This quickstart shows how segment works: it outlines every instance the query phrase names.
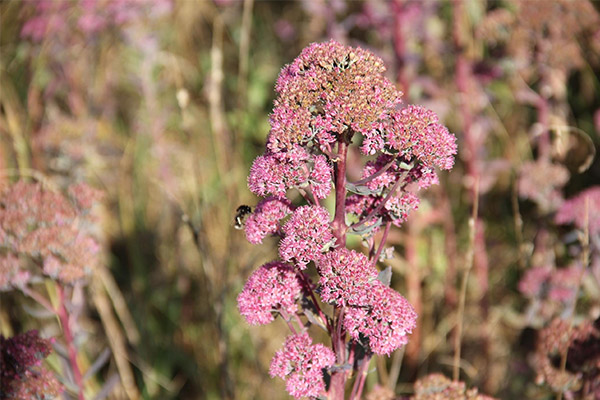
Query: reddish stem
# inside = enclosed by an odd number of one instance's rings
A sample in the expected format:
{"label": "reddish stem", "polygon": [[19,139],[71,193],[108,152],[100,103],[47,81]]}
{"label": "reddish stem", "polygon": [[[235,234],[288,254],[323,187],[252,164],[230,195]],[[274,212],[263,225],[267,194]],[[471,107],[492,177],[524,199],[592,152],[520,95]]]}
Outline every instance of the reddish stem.
{"label": "reddish stem", "polygon": [[30,297],[43,307],[48,311],[54,314],[58,313],[57,312],[51,304],[41,295],[34,290],[30,289],[26,286],[22,286],[21,290],[25,295]]}
{"label": "reddish stem", "polygon": [[379,257],[380,256],[386,241],[391,225],[391,221],[388,221],[386,224],[381,241],[377,250],[372,260],[372,265],[375,266]]}
{"label": "reddish stem", "polygon": [[397,190],[400,183],[404,181],[405,174],[402,174],[392,187],[390,191],[383,200],[383,201],[378,204],[376,208],[371,211],[367,216],[356,223],[350,226],[350,229],[354,229],[361,226],[370,220],[384,207],[387,202]]}
{"label": "reddish stem", "polygon": [[[346,215],[345,207],[346,193],[346,165],[348,145],[346,136],[342,135],[338,142],[338,151],[335,172],[335,185],[336,197],[335,214],[332,223],[333,234],[336,239],[336,245],[340,248],[346,246],[346,234],[347,226],[345,221]],[[345,363],[345,333],[342,328],[343,318],[343,307],[336,306],[334,310],[334,319],[332,333],[332,343],[336,358],[337,364],[342,365]],[[343,368],[332,373],[329,391],[329,398],[332,400],[343,400],[345,393],[345,385],[347,378],[347,371]]]}
{"label": "reddish stem", "polygon": [[277,310],[281,315],[292,332],[293,334],[297,334],[298,333],[297,331],[292,324],[290,316],[284,308],[281,307]]}
{"label": "reddish stem", "polygon": [[375,179],[381,175],[385,172],[396,162],[397,158],[395,156],[392,160],[387,163],[384,167],[380,169],[376,172],[369,176],[353,183],[353,184],[357,186],[359,185],[363,185]]}
{"label": "reddish stem", "polygon": [[362,394],[368,371],[367,372],[368,368],[371,357],[371,355],[366,355],[361,364],[358,371],[357,370],[357,374],[350,397],[350,400],[360,399]]}
{"label": "reddish stem", "polygon": [[71,331],[69,314],[66,308],[64,289],[61,284],[57,284],[57,288],[59,303],[57,310],[57,313],[61,322],[62,327],[65,340],[67,346],[70,366],[75,380],[76,385],[78,388],[78,400],[84,400],[83,389],[83,382],[82,375],[77,362],[77,350],[74,343],[73,335]]}
{"label": "reddish stem", "polygon": [[348,145],[343,138],[338,143],[338,160],[336,164],[335,177],[335,182],[336,200],[334,220],[332,222],[333,233],[336,239],[336,243],[338,247],[345,247],[346,243],[346,228],[347,228],[345,220],[346,216],[345,206],[346,194],[346,162]]}

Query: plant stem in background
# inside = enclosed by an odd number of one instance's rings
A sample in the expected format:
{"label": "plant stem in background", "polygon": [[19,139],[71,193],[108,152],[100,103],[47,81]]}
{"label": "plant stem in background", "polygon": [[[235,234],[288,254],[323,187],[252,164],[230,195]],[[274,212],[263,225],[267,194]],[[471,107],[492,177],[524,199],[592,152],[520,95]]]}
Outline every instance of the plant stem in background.
{"label": "plant stem in background", "polygon": [[63,333],[67,348],[68,353],[69,363],[77,388],[78,400],[84,400],[82,375],[77,360],[77,349],[75,345],[70,323],[70,317],[66,305],[66,300],[64,288],[59,282],[56,285],[58,296],[58,301],[57,314],[61,322]]}
{"label": "plant stem in background", "polygon": [[456,324],[457,328],[455,337],[454,348],[453,377],[454,381],[458,381],[460,377],[461,346],[467,289],[469,275],[473,265],[476,229],[476,224],[478,212],[478,187],[479,185],[477,180],[475,183],[475,201],[473,205],[472,214],[469,223],[469,247],[467,251],[465,263],[466,267],[461,284],[459,302],[459,307],[457,311],[457,320]]}

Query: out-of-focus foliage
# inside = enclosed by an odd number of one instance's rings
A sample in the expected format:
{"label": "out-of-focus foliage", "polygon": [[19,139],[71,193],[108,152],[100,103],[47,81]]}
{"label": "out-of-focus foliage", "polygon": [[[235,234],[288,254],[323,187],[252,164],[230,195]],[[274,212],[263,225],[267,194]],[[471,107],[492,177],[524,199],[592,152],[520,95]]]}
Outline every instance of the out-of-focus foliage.
{"label": "out-of-focus foliage", "polygon": [[[183,1],[84,0],[74,1],[14,1],[0,3],[0,186],[24,179],[46,180],[63,189],[82,181],[104,192],[100,223],[104,267],[96,270],[83,293],[86,305],[79,314],[79,363],[84,374],[89,370],[85,394],[112,398],[217,399],[287,398],[282,381],[268,377],[269,362],[286,337],[285,324],[277,322],[262,328],[249,326],[238,312],[235,300],[250,273],[276,255],[276,242],[265,237],[266,246],[249,246],[242,231],[233,229],[236,207],[257,202],[245,185],[251,161],[264,150],[278,71],[311,42],[332,40],[369,49],[385,61],[388,76],[405,93],[406,103],[420,104],[434,110],[458,138],[458,159],[452,174],[444,174],[403,228],[390,231],[394,257],[383,261],[395,270],[392,286],[406,295],[420,317],[405,352],[372,362],[366,388],[412,396],[414,381],[436,371],[451,377],[457,321],[464,320],[459,380],[497,398],[554,398],[556,389],[574,397],[592,396],[596,358],[581,360],[581,340],[599,341],[591,323],[600,316],[600,238],[582,214],[560,220],[554,216],[568,200],[600,181],[600,163],[595,156],[600,140],[600,21],[597,3],[582,0],[430,1],[371,1],[317,0],[269,2],[247,0]],[[60,327],[21,292],[2,292],[0,306],[0,333],[7,336],[38,328],[44,337],[60,335]],[[556,316],[568,325],[566,345],[544,349]],[[575,378],[573,386],[554,383],[544,370]],[[51,369],[61,376],[63,359],[60,352],[49,357]],[[461,278],[469,270],[464,311],[460,314]],[[600,214],[595,199],[579,201],[591,216]],[[480,208],[471,238],[468,221],[475,203]],[[361,171],[348,168],[349,177],[357,181]],[[42,280],[34,285],[41,293],[50,287]],[[93,363],[108,353],[112,353],[106,363]]]}

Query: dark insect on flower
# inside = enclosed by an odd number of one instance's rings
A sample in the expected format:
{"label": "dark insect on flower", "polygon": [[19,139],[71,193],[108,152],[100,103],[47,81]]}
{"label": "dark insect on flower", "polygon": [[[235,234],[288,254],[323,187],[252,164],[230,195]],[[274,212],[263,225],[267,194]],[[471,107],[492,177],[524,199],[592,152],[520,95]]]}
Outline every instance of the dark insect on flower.
{"label": "dark insect on flower", "polygon": [[247,216],[252,213],[252,210],[250,206],[246,205],[241,205],[237,208],[234,223],[234,227],[237,229],[241,229],[244,227]]}

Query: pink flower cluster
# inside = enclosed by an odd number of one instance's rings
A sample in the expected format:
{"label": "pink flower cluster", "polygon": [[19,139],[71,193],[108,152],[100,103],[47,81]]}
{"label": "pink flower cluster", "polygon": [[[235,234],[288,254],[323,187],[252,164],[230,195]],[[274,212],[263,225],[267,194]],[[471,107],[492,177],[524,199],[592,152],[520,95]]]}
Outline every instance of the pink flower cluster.
{"label": "pink flower cluster", "polygon": [[399,153],[406,162],[417,160],[425,167],[437,166],[438,168],[448,170],[452,168],[454,163],[454,156],[457,152],[456,137],[450,133],[446,127],[439,123],[437,115],[432,111],[420,106],[411,105],[392,114],[383,127],[388,145]]}
{"label": "pink flower cluster", "polygon": [[372,265],[364,254],[344,248],[340,248],[322,255],[317,263],[317,267],[320,277],[320,294],[323,301],[341,306],[365,304],[367,296],[366,293],[369,290],[371,282],[377,278],[377,269]]}
{"label": "pink flower cluster", "polygon": [[272,262],[262,266],[250,276],[243,290],[237,298],[238,306],[240,312],[250,324],[254,325],[265,324],[274,321],[273,312],[281,309],[290,314],[296,313],[297,309],[296,301],[301,293],[301,284],[294,269],[291,265],[280,262]]}
{"label": "pink flower cluster", "polygon": [[321,344],[312,345],[312,340],[308,334],[304,333],[290,336],[286,339],[283,349],[278,351],[272,361],[269,372],[272,377],[278,376],[286,380],[286,388],[289,393],[296,398],[307,397],[315,397],[321,394],[325,388],[325,384],[323,378],[323,370],[331,366],[335,363],[335,356],[332,350]]}
{"label": "pink flower cluster", "polygon": [[416,326],[417,315],[413,308],[404,297],[397,292],[376,280],[368,288],[365,293],[366,297],[364,303],[346,308],[344,316],[344,326],[354,340],[360,341],[362,335],[368,339],[368,346],[376,354],[389,354],[408,342],[408,336]]}
{"label": "pink flower cluster", "polygon": [[266,196],[270,194],[276,197],[285,197],[287,189],[298,187],[311,187],[314,195],[318,198],[324,198],[328,196],[331,190],[332,168],[323,155],[313,156],[301,147],[296,146],[293,150],[283,153],[267,153],[254,161],[248,179],[248,185],[251,191],[259,196]]}
{"label": "pink flower cluster", "polygon": [[286,199],[281,199],[270,197],[260,201],[257,205],[255,211],[248,218],[246,222],[245,229],[246,237],[249,242],[253,244],[260,244],[264,238],[269,235],[278,233],[280,226],[279,222],[293,211],[293,205]]}
{"label": "pink flower cluster", "polygon": [[555,221],[559,224],[567,224],[572,223],[578,228],[584,230],[587,221],[589,228],[590,235],[596,235],[600,234],[600,186],[594,186],[580,193],[576,196],[564,202],[558,211],[555,217]]}
{"label": "pink flower cluster", "polygon": [[522,165],[518,182],[518,191],[520,196],[535,202],[543,211],[548,212],[556,210],[563,203],[563,198],[560,189],[569,179],[569,172],[565,167],[542,160],[526,162]]}
{"label": "pink flower cluster", "polygon": [[[45,188],[40,185],[21,181],[0,191],[0,245],[9,250],[0,256],[0,290],[6,290],[12,286],[20,287],[26,284],[35,274],[40,273],[68,284],[84,277],[98,262],[99,246],[92,236],[85,230],[89,228],[89,207],[99,197],[99,193],[83,184],[73,186],[69,189],[71,202],[61,194]],[[37,270],[34,265],[41,265],[42,271]]]}
{"label": "pink flower cluster", "polygon": [[52,352],[52,341],[40,338],[37,331],[33,330],[7,339],[0,335],[0,397],[8,399],[50,399],[58,397],[62,391],[62,387],[52,373],[42,366],[42,360]]}
{"label": "pink flower cluster", "polygon": [[330,217],[328,212],[325,208],[317,206],[303,206],[296,209],[289,220],[283,227],[285,237],[280,241],[279,253],[281,258],[286,261],[294,261],[299,269],[305,269],[308,263],[316,260],[333,245],[334,237],[330,225]]}
{"label": "pink flower cluster", "polygon": [[[416,313],[404,297],[378,280],[377,262],[358,252],[345,248],[345,235],[349,232],[371,237],[383,222],[400,225],[419,204],[416,192],[439,182],[434,168],[451,169],[457,149],[455,137],[440,123],[436,113],[419,106],[400,107],[402,95],[383,74],[385,70],[382,60],[365,50],[344,46],[334,41],[311,44],[290,64],[282,69],[276,85],[277,98],[270,119],[270,130],[265,153],[253,161],[247,184],[254,194],[263,197],[246,223],[246,237],[252,243],[260,243],[268,234],[280,235],[279,254],[281,259],[262,267],[252,275],[238,299],[239,312],[253,325],[273,321],[273,310],[285,315],[298,312],[296,301],[302,289],[308,293],[303,315],[309,322],[325,327],[338,347],[346,340],[346,331],[357,346],[363,346],[363,357],[368,358],[374,353],[388,354],[407,343],[409,335],[416,325]],[[288,326],[295,332],[271,363],[271,375],[285,378],[288,392],[296,397],[320,395],[325,390],[322,369],[336,362],[333,352],[321,345],[312,345],[303,321],[295,318],[300,332],[288,320]],[[378,155],[365,164],[361,180],[353,183],[338,175],[347,167],[348,146],[354,141],[359,144],[364,155]],[[334,220],[320,202],[329,195],[334,184],[336,192],[336,211]],[[297,189],[309,205],[294,207],[285,197],[289,189]],[[327,318],[316,299],[316,294],[339,311],[332,320]],[[304,271],[312,261],[320,277],[317,291]],[[340,349],[338,362],[343,363],[344,351]]]}
{"label": "pink flower cluster", "polygon": [[383,74],[385,70],[382,60],[366,50],[348,47],[332,40],[325,43],[314,43],[307,47],[291,64],[284,67],[279,76],[276,87],[278,95],[271,119],[271,129],[266,147],[273,153],[287,151],[296,144],[305,145],[312,141],[316,142],[321,150],[330,150],[337,137],[349,129],[367,136],[373,131],[373,125],[381,115],[392,109],[399,103],[401,95]]}
{"label": "pink flower cluster", "polygon": [[567,302],[572,300],[576,294],[576,290],[582,273],[582,269],[576,265],[566,268],[554,269],[549,266],[535,267],[528,270],[519,283],[519,291],[525,296],[531,299],[548,299],[559,302]]}

